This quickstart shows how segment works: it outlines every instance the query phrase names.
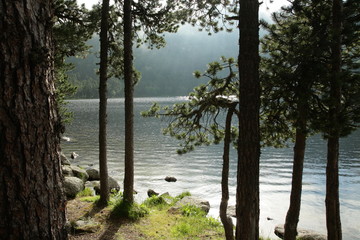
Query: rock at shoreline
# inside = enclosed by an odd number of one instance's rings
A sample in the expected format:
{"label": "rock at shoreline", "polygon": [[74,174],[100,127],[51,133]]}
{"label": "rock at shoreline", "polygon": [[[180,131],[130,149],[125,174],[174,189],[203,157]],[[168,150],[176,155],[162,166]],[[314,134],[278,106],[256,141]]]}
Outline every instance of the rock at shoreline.
{"label": "rock at shoreline", "polygon": [[86,171],[86,170],[77,166],[72,165],[70,166],[72,170],[74,176],[79,178],[80,179],[84,181],[82,182],[86,182],[89,177],[89,176]]}
{"label": "rock at shoreline", "polygon": [[76,194],[84,189],[84,182],[80,179],[76,177],[65,177],[64,182],[64,187],[65,195],[69,198],[75,198]]}
{"label": "rock at shoreline", "polygon": [[203,210],[206,214],[208,213],[210,209],[210,205],[208,201],[203,199],[198,198],[193,196],[185,196],[184,198],[177,202],[174,206],[169,209],[169,212],[178,212],[181,207],[187,205],[191,205],[199,208]]}
{"label": "rock at shoreline", "polygon": [[75,152],[72,152],[70,156],[72,159],[75,159],[80,155]]}
{"label": "rock at shoreline", "polygon": [[[111,190],[115,190],[118,191],[120,190],[120,186],[116,180],[114,178],[110,177],[108,179],[109,192],[111,192]],[[91,181],[91,182],[93,185],[94,191],[95,189],[96,194],[100,194],[100,181]]]}
{"label": "rock at shoreline", "polygon": [[65,155],[66,154],[60,153],[61,165],[71,165],[71,163]]}
{"label": "rock at shoreline", "polygon": [[[328,238],[324,235],[310,230],[301,229],[296,230],[298,231],[297,239],[304,240],[325,240]],[[274,232],[279,238],[283,239],[284,237],[284,232],[285,232],[283,224],[276,226]]]}
{"label": "rock at shoreline", "polygon": [[228,206],[227,209],[227,216],[234,217],[236,217],[236,206]]}
{"label": "rock at shoreline", "polygon": [[93,181],[100,180],[100,174],[98,170],[93,168],[89,168],[87,169],[86,170],[86,171],[89,177],[88,179],[89,181]]}
{"label": "rock at shoreline", "polygon": [[170,182],[176,182],[177,180],[175,177],[167,176],[165,177],[165,181]]}
{"label": "rock at shoreline", "polygon": [[62,168],[62,172],[63,176],[68,177],[73,177],[74,175],[73,173],[70,165],[63,165]]}
{"label": "rock at shoreline", "polygon": [[148,197],[157,196],[160,194],[151,189],[150,188],[147,192]]}

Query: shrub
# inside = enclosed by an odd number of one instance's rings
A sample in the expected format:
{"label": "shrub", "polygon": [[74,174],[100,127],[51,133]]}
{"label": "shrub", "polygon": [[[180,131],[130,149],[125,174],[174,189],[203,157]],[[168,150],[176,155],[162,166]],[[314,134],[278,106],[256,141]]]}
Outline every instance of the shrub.
{"label": "shrub", "polygon": [[140,205],[136,203],[129,203],[122,199],[115,203],[115,204],[111,213],[112,218],[113,217],[122,217],[127,218],[134,221],[149,214],[149,210],[148,209],[145,205]]}
{"label": "shrub", "polygon": [[85,190],[80,191],[82,192],[77,193],[76,197],[84,197],[93,196],[94,194],[93,195],[93,190],[87,187],[85,188],[83,189]]}
{"label": "shrub", "polygon": [[148,198],[142,203],[146,206],[150,208],[153,207],[157,206],[157,207],[161,208],[166,205],[167,205],[167,203],[163,197],[161,196],[152,196]]}
{"label": "shrub", "polygon": [[185,205],[181,207],[181,214],[185,216],[194,216],[205,217],[206,215],[206,214],[202,209],[192,205]]}
{"label": "shrub", "polygon": [[175,198],[179,200],[183,199],[185,196],[191,196],[191,193],[187,191],[185,192],[184,192],[176,196]]}

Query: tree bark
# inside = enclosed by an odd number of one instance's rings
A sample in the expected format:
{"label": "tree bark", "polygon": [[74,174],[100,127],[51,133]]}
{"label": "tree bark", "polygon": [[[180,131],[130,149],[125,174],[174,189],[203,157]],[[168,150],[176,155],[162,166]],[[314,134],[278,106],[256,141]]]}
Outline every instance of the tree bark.
{"label": "tree bark", "polygon": [[[289,208],[286,216],[285,225],[285,229],[284,240],[296,240],[297,232],[297,227],[299,219],[301,205],[302,183],[303,172],[303,168],[305,153],[307,133],[307,124],[309,104],[310,89],[312,85],[310,79],[312,80],[311,73],[304,72],[301,70],[303,74],[299,79],[295,95],[297,96],[297,113],[297,117],[295,125],[296,127],[296,131],[294,151],[293,164],[292,179],[292,183]],[[309,69],[309,67],[301,65],[297,67],[300,69]]]}
{"label": "tree bark", "polygon": [[124,188],[124,199],[129,203],[133,203],[134,199],[133,195],[134,189],[134,145],[133,134],[134,125],[133,118],[134,114],[133,111],[133,93],[134,89],[133,76],[133,65],[132,42],[132,25],[131,0],[124,0],[124,70],[125,92],[125,165]]}
{"label": "tree bark", "polygon": [[228,182],[229,174],[230,156],[229,158],[230,153],[231,135],[231,124],[232,118],[236,105],[232,106],[234,107],[229,108],[226,118],[225,132],[224,143],[223,160],[222,179],[221,184],[222,192],[222,196],[220,206],[220,218],[224,227],[225,234],[226,240],[234,240],[234,235],[232,219],[227,215],[227,211],[229,196]]}
{"label": "tree bark", "polygon": [[53,47],[52,28],[53,24],[52,1],[44,0],[32,0],[14,1],[0,0],[0,134],[0,233],[1,239],[15,240],[20,239],[67,239],[67,233],[65,229],[65,199],[63,193],[60,160],[60,134],[63,130],[57,110],[55,99],[53,57]]}
{"label": "tree bark", "polygon": [[237,215],[236,240],[254,240],[259,238],[259,169],[260,147],[259,120],[260,93],[259,74],[259,28],[258,15],[259,3],[255,0],[240,0],[240,10],[239,15],[240,19],[239,26],[240,30],[239,53],[238,61],[240,78],[240,88],[239,129],[238,156],[236,213]]}
{"label": "tree bark", "polygon": [[99,159],[100,181],[100,196],[99,205],[103,206],[107,205],[109,198],[108,176],[107,161],[107,80],[108,58],[108,47],[109,49],[108,35],[109,23],[108,25],[109,13],[109,0],[103,0],[102,5],[101,29],[100,36],[100,78],[99,95],[100,99],[99,114]]}
{"label": "tree bark", "polygon": [[303,167],[305,151],[306,141],[306,133],[304,129],[306,128],[306,121],[307,120],[303,119],[299,121],[301,125],[297,127],[296,132],[296,137],[294,151],[293,169],[292,178],[292,184],[290,200],[290,205],[286,217],[285,225],[285,229],[284,240],[295,240],[297,235],[297,227],[299,218],[301,203],[302,183]]}
{"label": "tree bark", "polygon": [[340,125],[339,119],[341,104],[341,81],[340,77],[341,71],[341,42],[342,20],[342,0],[333,0],[332,13],[332,35],[333,40],[332,45],[332,70],[330,88],[330,96],[329,119],[330,127],[328,139],[328,144],[326,176],[326,212],[327,232],[329,240],[341,240],[342,238],[341,222],[340,217],[339,188],[339,171],[338,167],[339,157],[339,147]]}

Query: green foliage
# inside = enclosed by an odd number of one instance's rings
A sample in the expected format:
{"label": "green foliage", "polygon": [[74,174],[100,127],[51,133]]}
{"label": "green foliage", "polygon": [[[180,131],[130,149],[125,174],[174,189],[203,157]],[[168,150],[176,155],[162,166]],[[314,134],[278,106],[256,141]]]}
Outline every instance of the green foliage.
{"label": "green foliage", "polygon": [[149,208],[158,207],[156,208],[161,209],[165,206],[168,205],[164,197],[160,196],[152,196],[148,198],[143,202],[143,206],[144,205]]}
{"label": "green foliage", "polygon": [[182,199],[187,196],[191,196],[191,193],[188,191],[184,191],[186,192],[183,192],[175,197],[175,199],[181,200]]}
{"label": "green foliage", "polygon": [[223,229],[221,223],[217,220],[211,217],[207,218],[206,215],[198,214],[191,214],[179,219],[176,225],[171,229],[171,233],[174,238],[179,239],[203,239],[206,235],[206,231],[212,231],[216,232],[219,239],[223,239]]}
{"label": "green foliage", "polygon": [[180,0],[179,3],[180,3],[179,8],[182,10],[177,13],[179,15],[182,24],[188,23],[195,27],[198,27],[198,31],[206,31],[210,36],[212,32],[216,33],[220,31],[226,31],[231,32],[234,27],[236,27],[235,22],[239,19],[238,17],[239,1],[222,1],[216,0],[194,1],[190,1]]}
{"label": "green foliage", "polygon": [[[262,89],[261,128],[263,145],[269,145],[280,147],[293,139],[295,130],[298,126],[299,119],[307,119],[307,128],[302,130],[310,134],[321,131],[326,133],[330,127],[328,121],[328,111],[330,104],[330,87],[331,37],[331,1],[313,1],[304,0],[294,2],[294,4],[273,15],[274,24],[261,23],[268,33],[261,41],[262,53],[260,76]],[[342,135],[348,134],[355,129],[359,122],[359,105],[349,99],[359,99],[359,75],[356,71],[360,52],[358,48],[354,50],[351,46],[358,40],[347,30],[344,34],[344,49],[342,73],[341,79],[343,88],[342,95],[343,100],[342,111]],[[345,21],[344,29],[353,29],[355,36],[358,32],[359,26],[354,24],[354,20]],[[348,2],[349,6],[345,7],[347,14],[346,19],[350,19],[354,14],[354,6]],[[306,106],[306,113],[299,114],[299,106]]]}
{"label": "green foliage", "polygon": [[[189,100],[185,102],[176,104],[171,107],[166,106],[161,108],[155,103],[147,112],[143,112],[141,116],[148,117],[168,117],[171,119],[167,127],[163,129],[163,133],[171,136],[182,142],[177,153],[182,154],[194,150],[196,146],[215,144],[220,143],[224,137],[224,126],[217,121],[227,109],[234,109],[238,102],[237,98],[238,94],[238,81],[236,72],[232,69],[236,66],[235,59],[222,57],[220,62],[213,62],[209,64],[207,69],[201,76],[210,80],[207,84],[203,84],[195,88],[193,92],[189,94]],[[197,72],[194,76],[197,76],[201,73]],[[227,69],[228,73],[224,73]],[[236,132],[231,135],[234,136]]]}
{"label": "green foliage", "polygon": [[97,195],[95,196],[89,196],[81,197],[80,200],[86,202],[91,202],[95,203],[95,204],[99,201],[100,197],[101,196]]}
{"label": "green foliage", "polygon": [[85,189],[83,190],[76,195],[76,198],[81,197],[93,196],[93,190],[89,189],[91,188],[85,187],[87,188],[83,188]]}
{"label": "green foliage", "polygon": [[68,123],[72,118],[72,113],[67,111],[65,99],[73,96],[77,89],[77,87],[70,83],[68,76],[68,72],[73,69],[73,65],[65,61],[65,59],[71,56],[85,56],[89,47],[86,45],[86,41],[91,38],[94,31],[93,21],[90,17],[91,15],[84,6],[78,6],[75,0],[56,0],[54,3],[54,12],[55,18],[54,20],[53,31],[55,46],[54,66],[55,68],[55,79],[56,95],[58,103],[60,115],[62,118],[63,123]]}
{"label": "green foliage", "polygon": [[112,210],[111,215],[113,217],[120,217],[127,218],[131,220],[135,221],[149,214],[149,209],[143,205],[140,205],[136,203],[129,203],[121,198],[115,204]]}
{"label": "green foliage", "polygon": [[182,215],[189,217],[190,216],[196,216],[203,217],[207,215],[201,208],[196,207],[192,205],[183,205],[180,210]]}

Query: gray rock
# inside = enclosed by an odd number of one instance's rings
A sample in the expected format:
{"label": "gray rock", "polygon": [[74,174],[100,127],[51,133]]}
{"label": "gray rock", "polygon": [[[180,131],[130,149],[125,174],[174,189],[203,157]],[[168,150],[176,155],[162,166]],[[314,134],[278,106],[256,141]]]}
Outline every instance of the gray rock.
{"label": "gray rock", "polygon": [[64,165],[63,164],[62,169],[63,176],[69,176],[67,177],[71,176],[75,176],[74,175],[70,166],[71,165]]}
{"label": "gray rock", "polygon": [[157,196],[160,194],[151,189],[150,188],[147,192],[148,197]]}
{"label": "gray rock", "polygon": [[72,152],[70,156],[72,159],[75,159],[80,155],[75,152]]}
{"label": "gray rock", "polygon": [[236,206],[228,206],[227,209],[227,215],[231,217],[236,217]]}
{"label": "gray rock", "polygon": [[71,165],[71,168],[74,176],[79,178],[84,182],[86,182],[89,177],[89,176],[86,171],[86,170],[81,168],[77,166]]}
{"label": "gray rock", "polygon": [[198,198],[193,196],[185,196],[185,197],[177,202],[174,206],[175,207],[170,208],[169,212],[176,212],[183,206],[188,205],[192,205],[201,209],[206,213],[208,213],[210,209],[210,205],[208,201],[203,199]]}
{"label": "gray rock", "polygon": [[93,168],[90,168],[86,169],[86,171],[89,177],[88,179],[89,181],[100,180],[100,175],[98,170]]}
{"label": "gray rock", "polygon": [[160,195],[160,197],[165,200],[165,201],[167,204],[171,204],[172,203],[174,199],[170,196],[169,192],[166,192]]}
{"label": "gray rock", "polygon": [[[108,178],[109,192],[114,189],[114,190],[118,191],[120,190],[120,186],[114,178],[110,177]],[[91,182],[93,185],[95,191],[98,195],[100,192],[100,181],[91,181]]]}
{"label": "gray rock", "polygon": [[167,176],[165,177],[165,181],[170,182],[176,182],[177,180],[175,177]]}
{"label": "gray rock", "polygon": [[[326,240],[327,238],[327,236],[310,230],[300,229],[296,230],[298,231],[297,239],[302,240]],[[283,239],[285,230],[284,229],[284,225],[282,224],[276,226],[274,232],[279,238]]]}
{"label": "gray rock", "polygon": [[60,153],[61,165],[71,165],[71,163],[66,156],[62,153]]}
{"label": "gray rock", "polygon": [[110,177],[108,179],[109,185],[109,189],[111,190],[115,189],[114,190],[118,191],[120,190],[120,186],[116,180],[114,178]]}
{"label": "gray rock", "polygon": [[76,177],[65,177],[64,184],[64,189],[65,193],[68,198],[74,198],[76,195],[78,193],[84,189],[84,182],[80,179]]}

